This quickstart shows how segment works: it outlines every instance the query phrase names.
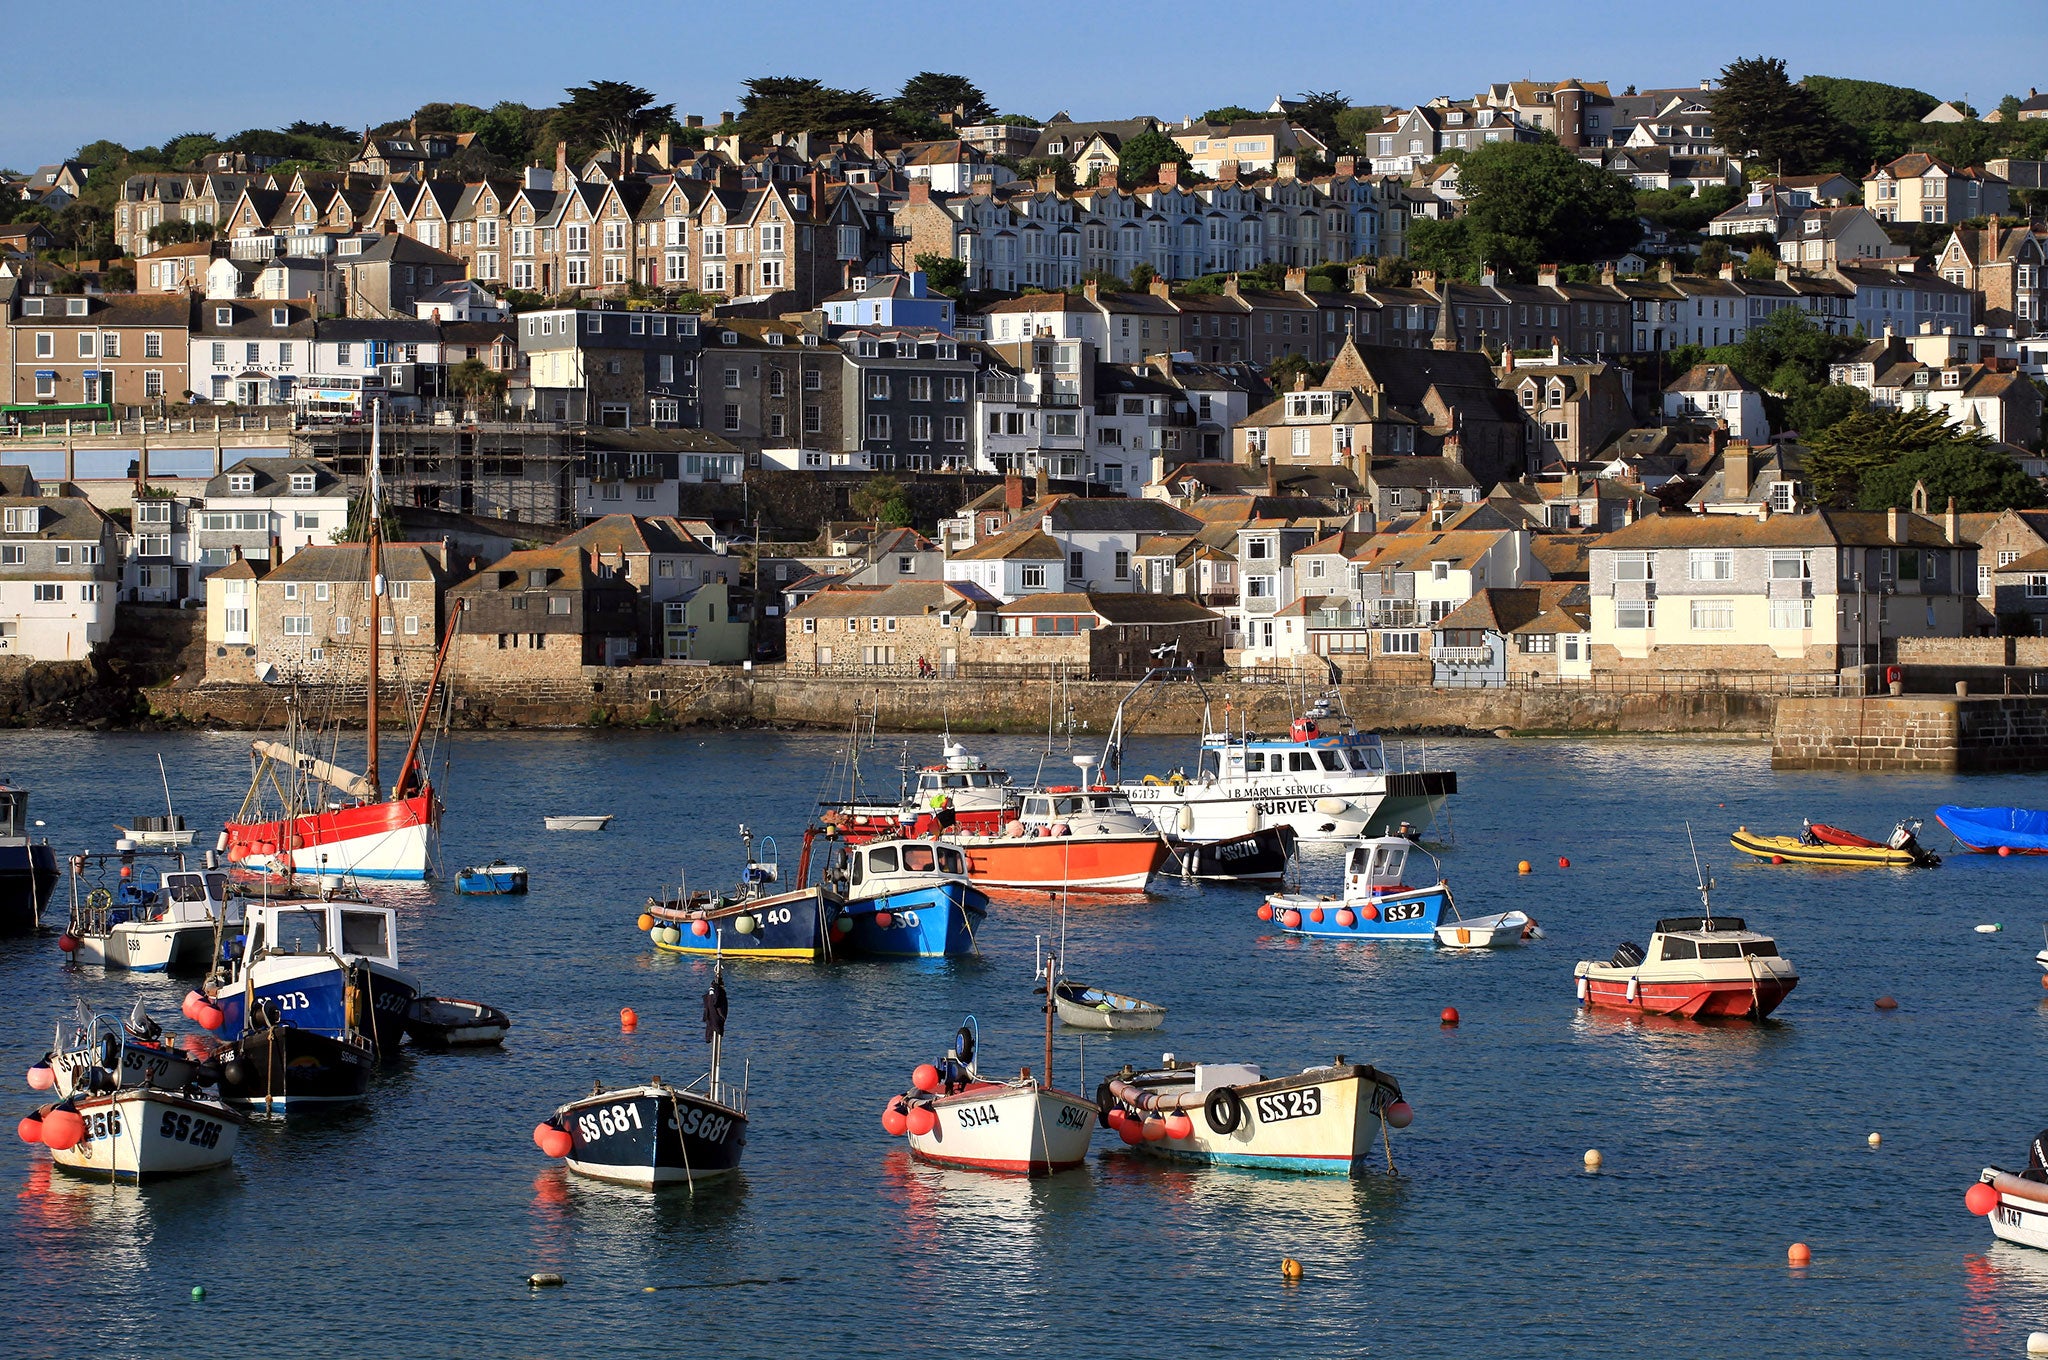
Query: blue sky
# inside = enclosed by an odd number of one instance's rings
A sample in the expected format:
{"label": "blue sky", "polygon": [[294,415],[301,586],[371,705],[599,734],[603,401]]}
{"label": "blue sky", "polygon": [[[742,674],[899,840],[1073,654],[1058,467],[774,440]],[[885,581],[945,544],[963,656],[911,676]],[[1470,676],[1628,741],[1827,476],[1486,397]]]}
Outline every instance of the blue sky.
{"label": "blue sky", "polygon": [[[82,15],[62,5],[16,5],[4,24],[13,60],[0,84],[0,165],[25,170],[102,137],[140,146],[192,129],[221,135],[303,119],[355,126],[401,117],[425,101],[556,103],[563,87],[603,77],[638,82],[687,113],[736,109],[742,80],[757,74],[810,75],[835,85],[893,92],[906,76],[928,69],[970,76],[1000,109],[1042,116],[1064,107],[1078,117],[1183,116],[1229,102],[1263,107],[1274,94],[1339,88],[1359,103],[1413,103],[1441,93],[1465,98],[1495,79],[1578,77],[1646,88],[1691,84],[1741,55],[1781,55],[1795,76],[1814,73],[1886,80],[1987,106],[2048,76],[2048,8],[2033,0],[1991,6],[1992,25],[1942,22],[1924,0],[1722,0],[1708,8],[1587,6],[1536,0],[1292,6],[1198,1],[1124,9],[1073,0],[1002,6],[908,0],[886,5],[783,0],[706,3],[412,0],[305,9],[223,0],[206,5],[106,0]],[[990,26],[995,14],[1022,18],[1018,33]],[[1279,27],[1279,15],[1319,20]]]}

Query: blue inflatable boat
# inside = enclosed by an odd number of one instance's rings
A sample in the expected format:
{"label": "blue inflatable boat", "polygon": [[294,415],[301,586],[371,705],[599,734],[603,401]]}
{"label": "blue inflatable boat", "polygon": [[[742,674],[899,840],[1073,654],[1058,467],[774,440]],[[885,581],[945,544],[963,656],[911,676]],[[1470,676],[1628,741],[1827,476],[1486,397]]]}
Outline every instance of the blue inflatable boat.
{"label": "blue inflatable boat", "polygon": [[1968,849],[1981,853],[2048,854],[2048,811],[2009,807],[1968,808],[1944,804],[1936,810],[1937,819]]}

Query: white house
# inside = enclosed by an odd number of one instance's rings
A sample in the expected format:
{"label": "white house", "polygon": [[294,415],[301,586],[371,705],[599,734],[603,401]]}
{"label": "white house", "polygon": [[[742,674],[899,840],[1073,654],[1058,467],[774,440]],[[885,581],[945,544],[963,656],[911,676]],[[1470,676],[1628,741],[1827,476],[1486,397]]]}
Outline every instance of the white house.
{"label": "white house", "polygon": [[198,321],[189,338],[190,388],[199,400],[247,405],[284,404],[312,371],[315,319],[303,302],[209,298],[198,305]]}
{"label": "white house", "polygon": [[350,503],[347,485],[326,466],[312,459],[276,458],[245,458],[208,482],[195,537],[197,559],[211,566],[227,566],[239,551],[242,558],[281,563],[303,547],[333,543],[337,531],[346,528]]}
{"label": "white house", "polygon": [[981,539],[950,557],[943,564],[944,580],[974,585],[1005,604],[1025,594],[1061,592],[1066,586],[1066,551],[1050,535],[1035,527],[1001,532]]}
{"label": "white house", "polygon": [[0,497],[0,654],[25,656],[37,660],[80,660],[114,633],[115,589],[120,572],[114,523],[84,497]]}
{"label": "white house", "polygon": [[1666,417],[1726,422],[1728,438],[1761,443],[1770,437],[1761,393],[1726,364],[1702,363],[1695,366],[1664,389],[1663,406]]}

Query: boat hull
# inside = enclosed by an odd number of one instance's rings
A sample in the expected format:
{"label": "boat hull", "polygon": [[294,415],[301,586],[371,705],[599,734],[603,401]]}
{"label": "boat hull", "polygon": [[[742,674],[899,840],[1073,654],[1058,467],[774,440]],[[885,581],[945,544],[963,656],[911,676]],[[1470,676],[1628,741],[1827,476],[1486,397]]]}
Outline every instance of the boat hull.
{"label": "boat hull", "polygon": [[1440,922],[1434,932],[1437,944],[1445,948],[1497,948],[1519,946],[1532,919],[1521,911],[1511,911],[1487,916]]}
{"label": "boat hull", "polygon": [[[285,956],[264,957],[255,964],[252,985],[223,987],[215,998],[224,1018],[218,1033],[225,1040],[236,1040],[250,1027],[249,1004],[252,992],[258,1006],[269,1003],[283,1023],[338,1038],[353,1029],[367,1030],[380,1053],[393,1054],[403,1042],[408,1011],[420,992],[419,982],[410,975],[380,962],[360,961],[346,966],[325,955]],[[356,1015],[349,1014],[350,971],[356,971],[362,992]]]}
{"label": "boat hull", "polygon": [[75,1108],[86,1124],[85,1136],[70,1149],[50,1149],[55,1165],[76,1174],[129,1181],[147,1181],[210,1170],[228,1165],[236,1148],[243,1120],[215,1101],[149,1088],[137,1088],[75,1100]]}
{"label": "boat hull", "polygon": [[227,862],[232,866],[263,873],[336,874],[368,879],[417,880],[427,878],[438,855],[439,802],[430,788],[409,798],[328,810],[284,821],[227,824]]}
{"label": "boat hull", "polygon": [[356,1103],[364,1099],[375,1063],[374,1051],[358,1038],[338,1038],[283,1024],[254,1029],[215,1054],[221,1099],[229,1105],[288,1111]]}
{"label": "boat hull", "polygon": [[456,875],[455,888],[458,893],[466,895],[518,895],[528,892],[528,877],[525,869],[511,868],[465,869]]}
{"label": "boat hull", "polygon": [[1590,1007],[1645,1015],[1674,1016],[1695,1019],[1763,1019],[1772,1013],[1796,987],[1798,979],[1774,976],[1710,981],[1641,981],[1635,987],[1633,997],[1627,979],[1582,976],[1584,1004]]}
{"label": "boat hull", "polygon": [[1936,819],[1966,848],[1974,852],[2037,855],[2048,854],[2048,812],[2014,807],[1966,808],[1953,805],[1942,805],[1936,809]]}
{"label": "boat hull", "polygon": [[646,1187],[693,1182],[738,1170],[746,1141],[747,1116],[739,1110],[695,1093],[652,1085],[600,1093],[559,1107],[554,1118],[572,1139],[566,1163],[571,1171],[590,1178],[618,1184]]}
{"label": "boat hull", "polygon": [[[1457,787],[1455,771],[1423,771],[1294,780],[1286,777],[1255,783],[1205,785],[1191,782],[1125,783],[1118,789],[1130,797],[1134,811],[1150,819],[1162,833],[1197,841],[1223,840],[1268,827],[1286,824],[1304,842],[1350,841],[1362,837],[1390,834],[1404,821],[1419,827],[1428,825]],[[1336,811],[1329,810],[1333,801],[1349,805]]]}
{"label": "boat hull", "polygon": [[47,844],[13,838],[9,840],[0,839],[0,935],[28,934],[37,929],[42,911],[59,881],[59,870],[55,850]]}
{"label": "boat hull", "polygon": [[1276,880],[1284,878],[1299,839],[1293,828],[1285,823],[1223,840],[1208,842],[1180,841],[1172,846],[1171,872],[1185,878],[1220,881]]}
{"label": "boat hull", "polygon": [[1995,1237],[2015,1244],[2048,1250],[2048,1182],[2033,1180],[1992,1167],[1986,1167],[1980,1177],[2000,1193],[2000,1203],[1986,1216]]}
{"label": "boat hull", "polygon": [[834,923],[835,939],[840,950],[865,957],[892,958],[965,956],[979,952],[975,933],[986,915],[988,897],[967,883],[950,882],[849,902]]}
{"label": "boat hull", "polygon": [[1739,830],[1731,836],[1731,845],[1743,853],[1762,860],[1836,867],[1913,867],[1921,861],[1912,851],[1884,846],[1855,846],[1835,844],[1808,844],[1795,836],[1763,836]]}
{"label": "boat hull", "polygon": [[605,830],[614,815],[577,815],[551,816],[543,818],[545,829],[550,831],[593,832]]}
{"label": "boat hull", "polygon": [[408,1010],[407,1036],[414,1045],[429,1048],[480,1047],[500,1044],[510,1027],[510,1018],[496,1008],[459,999],[418,997]]}
{"label": "boat hull", "polygon": [[1166,861],[1168,846],[1157,834],[1120,834],[1103,836],[1078,835],[958,838],[956,842],[967,855],[970,877],[978,884],[995,887],[1106,893],[1141,893]]}
{"label": "boat hull", "polygon": [[[1272,894],[1266,900],[1274,911],[1273,924],[1288,934],[1318,938],[1349,939],[1429,940],[1433,937],[1442,914],[1452,898],[1443,883],[1426,888],[1379,894],[1350,901],[1299,894]],[[1285,912],[1298,912],[1299,925],[1285,925]]]}
{"label": "boat hull", "polygon": [[1063,980],[1054,987],[1055,1009],[1061,1022],[1069,1027],[1100,1032],[1135,1032],[1156,1029],[1162,1024],[1167,1012],[1165,1008],[1133,998]]}
{"label": "boat hull", "polygon": [[[815,886],[793,892],[748,900],[696,914],[670,907],[652,906],[647,909],[660,926],[674,926],[679,932],[678,940],[654,939],[655,948],[664,953],[695,956],[722,955],[728,959],[748,958],[814,962],[827,955],[826,926],[829,910],[822,890]],[[706,928],[701,936],[692,929],[699,923]],[[738,929],[744,916],[750,929]]]}
{"label": "boat hull", "polygon": [[1380,1101],[1400,1098],[1397,1090],[1390,1091],[1372,1079],[1368,1068],[1349,1067],[1318,1070],[1235,1087],[1241,1109],[1240,1122],[1226,1133],[1214,1129],[1204,1109],[1187,1110],[1195,1128],[1188,1137],[1139,1142],[1132,1149],[1147,1157],[1239,1167],[1318,1174],[1355,1176],[1374,1167],[1381,1135]]}
{"label": "boat hull", "polygon": [[1098,1114],[1094,1102],[1029,1081],[1015,1085],[979,1082],[952,1096],[937,1096],[928,1101],[938,1119],[930,1133],[907,1135],[913,1156],[941,1166],[1039,1177],[1078,1166],[1085,1160]]}
{"label": "boat hull", "polygon": [[141,972],[170,971],[204,973],[210,961],[214,931],[210,923],[131,921],[114,924],[104,936],[78,934],[79,948],[72,957],[79,964]]}

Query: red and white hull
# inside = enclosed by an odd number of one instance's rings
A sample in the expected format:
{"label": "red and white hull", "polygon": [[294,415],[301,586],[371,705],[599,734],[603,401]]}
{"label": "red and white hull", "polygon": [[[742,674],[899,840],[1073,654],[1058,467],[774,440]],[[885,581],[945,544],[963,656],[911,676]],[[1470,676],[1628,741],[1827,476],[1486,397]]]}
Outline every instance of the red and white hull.
{"label": "red and white hull", "polygon": [[971,881],[984,886],[1035,889],[1050,891],[1142,892],[1170,854],[1167,844],[1156,833],[1104,835],[960,837],[955,840],[966,853]]}
{"label": "red and white hull", "polygon": [[1098,1115],[1094,1102],[1026,1079],[1015,1083],[978,1082],[953,1095],[919,1099],[919,1103],[929,1103],[938,1120],[929,1134],[907,1134],[914,1157],[940,1165],[1037,1177],[1078,1166],[1085,1160]]}
{"label": "red and white hull", "polygon": [[337,874],[360,878],[425,879],[438,855],[439,802],[431,788],[411,797],[332,809],[283,821],[227,824],[229,865],[272,874],[288,867],[297,874]]}
{"label": "red and white hull", "polygon": [[1798,978],[1761,977],[1755,980],[1642,982],[1581,976],[1581,1000],[1589,1006],[1652,1015],[1692,1018],[1765,1018],[1793,991]]}

